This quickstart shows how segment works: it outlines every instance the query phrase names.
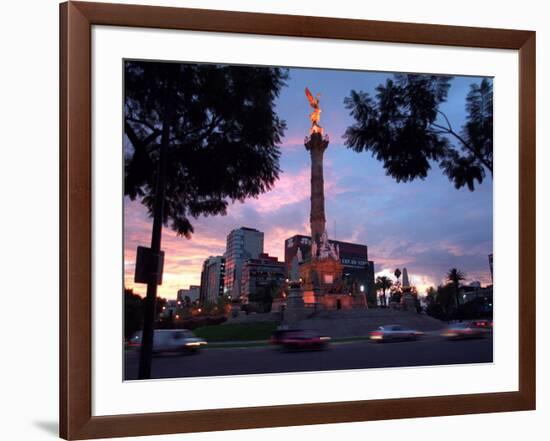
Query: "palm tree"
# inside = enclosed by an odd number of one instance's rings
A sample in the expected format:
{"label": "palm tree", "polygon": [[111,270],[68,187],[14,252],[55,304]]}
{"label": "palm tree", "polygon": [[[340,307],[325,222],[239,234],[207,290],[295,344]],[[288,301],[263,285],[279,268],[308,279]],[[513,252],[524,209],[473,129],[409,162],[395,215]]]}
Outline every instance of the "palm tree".
{"label": "palm tree", "polygon": [[376,279],[376,289],[378,290],[382,290],[382,302],[383,306],[386,306],[386,290],[391,288],[393,285],[393,281],[386,276],[378,276]]}
{"label": "palm tree", "polygon": [[459,299],[459,285],[461,281],[465,280],[465,274],[456,268],[452,268],[447,274],[447,280],[452,284],[454,288],[457,308],[457,310],[460,304]]}

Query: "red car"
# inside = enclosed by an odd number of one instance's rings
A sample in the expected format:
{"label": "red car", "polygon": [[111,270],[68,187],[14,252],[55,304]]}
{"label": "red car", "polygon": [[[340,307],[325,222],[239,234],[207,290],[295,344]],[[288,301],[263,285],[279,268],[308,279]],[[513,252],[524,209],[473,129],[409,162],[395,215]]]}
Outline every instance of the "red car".
{"label": "red car", "polygon": [[492,320],[484,319],[479,319],[471,321],[471,325],[475,327],[487,329],[491,329],[493,325],[493,324]]}
{"label": "red car", "polygon": [[274,332],[271,337],[271,343],[278,345],[286,349],[306,350],[307,349],[321,349],[325,348],[330,340],[330,337],[322,336],[317,333],[318,332],[307,330],[280,330]]}
{"label": "red car", "polygon": [[449,340],[472,339],[479,338],[483,338],[488,331],[480,327],[474,326],[469,323],[463,322],[451,325],[442,332],[441,336]]}

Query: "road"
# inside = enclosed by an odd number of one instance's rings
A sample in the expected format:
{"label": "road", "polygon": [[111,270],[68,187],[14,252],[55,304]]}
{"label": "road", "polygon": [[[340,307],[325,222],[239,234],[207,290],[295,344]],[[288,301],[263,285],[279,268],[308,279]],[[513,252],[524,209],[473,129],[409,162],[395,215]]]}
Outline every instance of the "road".
{"label": "road", "polygon": [[[491,336],[475,340],[447,341],[437,336],[429,336],[417,341],[397,342],[377,344],[365,340],[350,342],[332,342],[327,349],[321,351],[283,352],[269,346],[241,348],[210,348],[193,355],[184,355],[168,354],[154,358],[152,368],[153,378],[170,378],[271,373],[317,371],[389,367],[418,366],[493,362],[493,345]],[[127,351],[125,364],[126,380],[136,379],[138,368],[138,351]]]}

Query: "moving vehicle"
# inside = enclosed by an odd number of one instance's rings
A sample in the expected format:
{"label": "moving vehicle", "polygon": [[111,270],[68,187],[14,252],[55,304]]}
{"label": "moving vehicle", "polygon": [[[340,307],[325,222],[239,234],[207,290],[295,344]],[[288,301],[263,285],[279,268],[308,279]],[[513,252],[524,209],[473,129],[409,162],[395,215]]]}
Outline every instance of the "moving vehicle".
{"label": "moving vehicle", "polygon": [[298,329],[290,330],[278,330],[273,333],[270,340],[272,344],[278,345],[286,349],[291,350],[324,349],[328,344],[330,340],[330,337],[320,335],[316,332],[311,330],[304,330]]}
{"label": "moving vehicle", "polygon": [[477,319],[470,321],[471,325],[479,328],[490,329],[492,329],[493,325],[493,324],[492,320],[486,319]]}
{"label": "moving vehicle", "polygon": [[466,322],[459,322],[461,323],[456,323],[449,326],[442,332],[441,336],[449,340],[471,339],[478,338],[483,338],[488,331],[488,330],[470,323]]}
{"label": "moving vehicle", "polygon": [[375,330],[371,332],[369,336],[371,341],[378,342],[397,341],[416,340],[425,333],[416,330],[405,327],[401,325],[385,325],[379,327]]}
{"label": "moving vehicle", "polygon": [[[163,352],[172,352],[193,353],[197,352],[202,348],[207,345],[206,341],[195,336],[192,331],[184,329],[159,329],[154,331],[153,353],[155,354]],[[131,347],[137,347],[141,346],[141,340],[142,332],[140,331],[134,334],[130,340],[129,345]]]}

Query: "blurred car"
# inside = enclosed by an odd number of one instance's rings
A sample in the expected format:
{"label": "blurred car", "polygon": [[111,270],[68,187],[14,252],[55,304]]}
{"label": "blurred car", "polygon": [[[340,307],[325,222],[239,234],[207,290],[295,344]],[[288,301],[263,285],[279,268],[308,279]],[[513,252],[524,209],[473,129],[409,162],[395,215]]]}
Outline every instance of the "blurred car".
{"label": "blurred car", "polygon": [[471,321],[470,324],[475,327],[486,329],[492,329],[493,325],[493,324],[492,320],[486,319],[477,319]]}
{"label": "blurred car", "polygon": [[424,334],[423,332],[408,328],[401,325],[387,325],[378,327],[375,331],[370,332],[369,339],[376,342],[394,341],[415,340]]}
{"label": "blurred car", "polygon": [[278,330],[273,333],[270,340],[272,344],[278,345],[286,349],[304,350],[309,349],[324,349],[328,344],[331,338],[327,336],[322,336],[315,331],[295,329],[296,330]]}
{"label": "blurred car", "polygon": [[[192,331],[184,329],[161,329],[154,331],[153,353],[156,354],[166,352],[195,353],[208,344],[206,341],[195,336]],[[129,345],[131,347],[140,347],[141,345],[142,332],[140,331],[134,334],[130,340]]]}
{"label": "blurred car", "polygon": [[286,335],[292,332],[296,332],[298,330],[282,329],[278,329],[271,334],[270,339],[270,343],[275,345],[279,345],[283,343],[282,342]]}
{"label": "blurred car", "polygon": [[456,323],[449,326],[441,333],[441,336],[447,339],[452,340],[483,338],[488,331],[488,330],[478,326],[473,325],[472,323],[464,322],[459,322],[461,323]]}

